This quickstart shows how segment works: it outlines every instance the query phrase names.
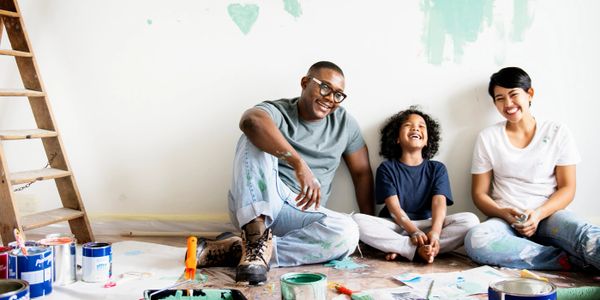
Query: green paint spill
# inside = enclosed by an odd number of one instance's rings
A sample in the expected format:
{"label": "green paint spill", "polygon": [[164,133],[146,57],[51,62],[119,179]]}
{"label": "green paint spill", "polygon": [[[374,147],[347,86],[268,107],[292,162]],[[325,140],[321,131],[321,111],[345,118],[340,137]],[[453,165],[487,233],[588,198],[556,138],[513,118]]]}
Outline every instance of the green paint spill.
{"label": "green paint spill", "polygon": [[146,21],[148,25],[152,25],[153,21],[151,19],[147,19]]}
{"label": "green paint spill", "polygon": [[284,8],[288,13],[297,18],[301,16],[302,12],[302,10],[300,4],[297,0],[283,0],[284,2]]}
{"label": "green paint spill", "polygon": [[464,53],[464,48],[467,42],[473,42],[477,40],[478,36],[483,29],[484,21],[489,27],[492,22],[492,18],[493,0],[423,0],[421,4],[421,9],[425,15],[425,27],[423,38],[429,63],[437,65],[442,64],[447,35],[451,39],[453,47],[453,58],[454,62],[460,62]]}
{"label": "green paint spill", "polygon": [[359,264],[353,261],[353,259],[349,257],[347,257],[342,260],[333,260],[323,265],[326,267],[332,267],[336,269],[353,270],[359,268],[364,268],[368,267],[367,265]]}
{"label": "green paint spill", "polygon": [[238,299],[233,295],[231,290],[221,289],[202,289],[200,290],[191,290],[193,295],[188,295],[184,295],[184,291],[187,294],[187,290],[168,290],[163,293],[171,293],[173,294],[160,299],[167,300],[207,300],[218,299],[229,300]]}
{"label": "green paint spill", "polygon": [[238,27],[244,34],[248,34],[251,28],[255,22],[258,16],[259,12],[259,7],[254,4],[250,4],[242,5],[238,3],[228,5],[228,11],[229,15],[234,22]]}
{"label": "green paint spill", "polygon": [[516,42],[523,41],[524,33],[531,25],[533,21],[533,15],[530,11],[529,6],[529,0],[513,0],[513,19],[511,36],[512,40]]}

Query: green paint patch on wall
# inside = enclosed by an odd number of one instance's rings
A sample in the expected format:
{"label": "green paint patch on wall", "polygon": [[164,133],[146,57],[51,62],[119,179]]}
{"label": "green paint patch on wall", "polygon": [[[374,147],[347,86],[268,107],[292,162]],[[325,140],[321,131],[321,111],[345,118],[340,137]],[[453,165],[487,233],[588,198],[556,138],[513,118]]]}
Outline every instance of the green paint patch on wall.
{"label": "green paint patch on wall", "polygon": [[423,38],[429,63],[438,65],[442,63],[444,57],[444,53],[447,37],[451,40],[453,48],[453,61],[460,62],[464,53],[464,48],[467,43],[476,41],[478,36],[485,27],[489,27],[492,23],[493,0],[423,0],[421,6],[425,16],[425,26]]}
{"label": "green paint patch on wall", "polygon": [[297,18],[301,16],[302,14],[302,10],[300,4],[297,0],[283,0],[284,4],[284,8],[288,13]]}
{"label": "green paint patch on wall", "polygon": [[249,33],[253,25],[257,19],[259,14],[259,7],[254,4],[248,4],[244,5],[237,3],[228,5],[228,13],[230,17],[238,27],[245,35]]}
{"label": "green paint patch on wall", "polygon": [[530,10],[528,0],[513,0],[513,18],[511,35],[511,39],[516,42],[524,41],[524,32],[530,27],[533,22],[533,15]]}

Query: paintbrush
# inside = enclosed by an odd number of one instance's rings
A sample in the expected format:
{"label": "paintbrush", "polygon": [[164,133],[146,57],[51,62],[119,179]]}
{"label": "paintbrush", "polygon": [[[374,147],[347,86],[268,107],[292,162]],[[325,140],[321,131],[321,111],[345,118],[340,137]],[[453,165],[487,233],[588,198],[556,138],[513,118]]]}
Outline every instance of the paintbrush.
{"label": "paintbrush", "polygon": [[15,228],[13,232],[14,234],[15,240],[23,255],[27,258],[28,253],[25,244],[25,238],[23,233],[18,230],[20,229],[16,228]]}
{"label": "paintbrush", "polygon": [[196,271],[197,261],[196,253],[197,247],[197,238],[194,236],[189,236],[187,240],[187,256],[185,262],[185,278],[188,280],[194,280]]}
{"label": "paintbrush", "polygon": [[371,296],[365,293],[355,292],[349,289],[341,284],[338,283],[334,283],[333,286],[337,292],[350,296],[352,300],[374,300]]}

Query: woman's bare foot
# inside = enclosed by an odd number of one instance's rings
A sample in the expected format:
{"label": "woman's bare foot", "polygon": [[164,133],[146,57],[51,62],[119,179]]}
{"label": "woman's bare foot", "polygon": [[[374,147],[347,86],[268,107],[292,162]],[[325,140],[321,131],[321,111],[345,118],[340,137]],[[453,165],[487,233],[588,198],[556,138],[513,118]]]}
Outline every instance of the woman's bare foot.
{"label": "woman's bare foot", "polygon": [[385,258],[387,259],[385,260],[391,261],[395,260],[397,257],[397,253],[387,253]]}
{"label": "woman's bare foot", "polygon": [[432,245],[424,245],[417,248],[417,253],[425,262],[429,263],[433,263],[434,259],[435,256],[434,251],[431,246]]}

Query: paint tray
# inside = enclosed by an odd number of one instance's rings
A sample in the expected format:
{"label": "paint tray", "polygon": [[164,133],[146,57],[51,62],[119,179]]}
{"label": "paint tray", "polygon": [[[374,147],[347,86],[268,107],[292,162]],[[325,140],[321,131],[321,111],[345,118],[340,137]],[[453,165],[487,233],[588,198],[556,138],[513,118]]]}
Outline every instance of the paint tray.
{"label": "paint tray", "polygon": [[147,300],[248,300],[239,290],[233,289],[172,289],[170,290],[148,290],[144,291],[144,299]]}

